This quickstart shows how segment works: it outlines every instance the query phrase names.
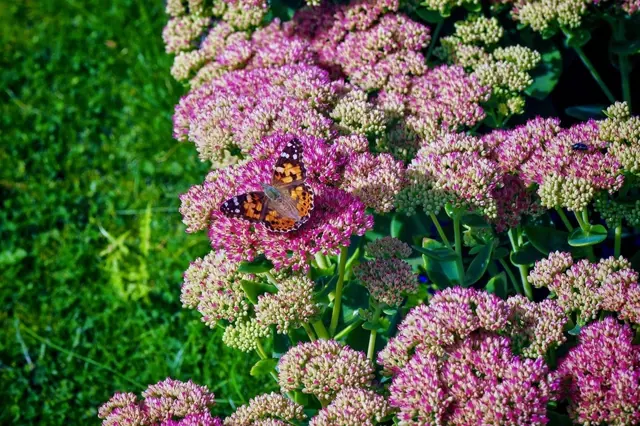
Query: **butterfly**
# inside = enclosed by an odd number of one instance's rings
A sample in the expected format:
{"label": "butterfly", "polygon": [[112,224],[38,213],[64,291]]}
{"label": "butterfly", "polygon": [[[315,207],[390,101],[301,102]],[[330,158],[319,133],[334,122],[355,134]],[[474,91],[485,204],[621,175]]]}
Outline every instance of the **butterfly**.
{"label": "butterfly", "polygon": [[284,233],[298,229],[303,224],[308,221],[314,206],[314,194],[312,188],[305,182],[306,172],[302,159],[303,149],[301,142],[296,138],[287,143],[275,164],[271,184],[260,183],[264,191],[249,192],[237,195],[224,202],[220,208],[221,212],[230,218],[240,218],[255,223],[261,223],[271,231]]}

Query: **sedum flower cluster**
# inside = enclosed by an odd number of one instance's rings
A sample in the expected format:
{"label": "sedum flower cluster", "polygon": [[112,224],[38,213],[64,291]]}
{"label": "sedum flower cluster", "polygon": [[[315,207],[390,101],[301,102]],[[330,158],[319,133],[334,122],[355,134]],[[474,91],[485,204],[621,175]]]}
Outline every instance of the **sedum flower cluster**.
{"label": "sedum flower cluster", "polygon": [[[399,410],[398,419],[405,425],[442,424],[462,425],[475,424],[522,424],[543,425],[547,423],[546,405],[553,400],[559,381],[552,376],[542,354],[549,348],[564,341],[562,334],[563,323],[551,319],[554,315],[553,309],[536,309],[535,303],[524,300],[504,301],[496,296],[470,289],[452,288],[435,294],[428,305],[419,306],[410,312],[400,326],[397,334],[378,355],[378,361],[392,377],[389,404]],[[534,339],[525,353],[529,358],[513,353],[511,335],[523,333]],[[542,314],[537,318],[524,312]]]}
{"label": "sedum flower cluster", "polygon": [[466,20],[456,22],[454,35],[441,38],[440,56],[448,62],[461,66],[476,76],[480,84],[491,88],[491,96],[486,107],[494,114],[493,120],[496,127],[511,115],[520,114],[524,111],[525,101],[523,93],[533,82],[530,72],[539,64],[541,58],[540,54],[536,51],[520,45],[499,46],[504,34],[504,30],[495,17],[489,18],[479,15],[470,15]]}
{"label": "sedum flower cluster", "polygon": [[206,386],[199,386],[190,381],[182,382],[170,378],[150,386],[142,393],[143,398],[141,401],[134,393],[117,393],[107,402],[99,408],[98,415],[103,421],[103,426],[154,426],[158,425],[169,426],[223,426],[222,421],[216,417],[212,417],[209,410],[215,403],[214,396]]}
{"label": "sedum flower cluster", "polygon": [[585,259],[574,261],[570,253],[562,252],[552,252],[547,259],[537,261],[529,276],[531,283],[538,287],[547,287],[556,296],[558,304],[562,307],[567,314],[577,314],[578,324],[584,324],[593,319],[602,311],[615,312],[619,319],[638,324],[640,320],[640,287],[638,273],[632,269],[629,261],[623,257],[617,258],[611,257],[602,259],[597,263],[592,263]]}

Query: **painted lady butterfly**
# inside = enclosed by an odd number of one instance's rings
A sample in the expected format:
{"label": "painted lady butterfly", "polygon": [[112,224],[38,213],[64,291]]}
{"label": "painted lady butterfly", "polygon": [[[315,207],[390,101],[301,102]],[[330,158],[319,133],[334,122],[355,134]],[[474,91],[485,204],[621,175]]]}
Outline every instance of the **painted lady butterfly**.
{"label": "painted lady butterfly", "polygon": [[297,139],[292,139],[285,147],[275,165],[272,179],[270,184],[261,183],[263,191],[250,192],[238,195],[228,200],[221,205],[220,210],[228,217],[244,219],[248,221],[262,223],[271,231],[284,233],[297,229],[309,219],[314,206],[314,194],[311,187],[305,181],[306,173],[302,159],[303,150],[301,142]]}

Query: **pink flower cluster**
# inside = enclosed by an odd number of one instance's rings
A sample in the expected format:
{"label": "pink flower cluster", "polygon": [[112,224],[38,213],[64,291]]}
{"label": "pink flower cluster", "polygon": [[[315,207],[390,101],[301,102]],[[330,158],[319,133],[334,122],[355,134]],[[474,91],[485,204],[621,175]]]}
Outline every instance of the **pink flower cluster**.
{"label": "pink flower cluster", "polygon": [[282,356],[278,364],[279,375],[278,379],[282,391],[287,392],[298,389],[305,393],[315,395],[321,402],[330,402],[334,400],[339,392],[346,388],[370,388],[374,373],[373,366],[364,353],[356,351],[334,340],[317,340],[312,342],[298,344]]}
{"label": "pink flower cluster", "polygon": [[[524,183],[518,177],[503,170],[497,160],[491,156],[491,148],[483,139],[458,133],[446,135],[424,144],[408,168],[408,174],[415,185],[435,195],[427,199],[428,204],[422,206],[427,210],[438,210],[432,205],[443,205],[447,202],[452,202],[455,206],[477,211],[495,224],[498,232],[517,225],[525,214],[535,214],[536,206]],[[404,211],[411,207],[406,204],[423,202],[421,198],[409,199],[404,198],[401,207]],[[410,187],[404,191],[413,191]]]}
{"label": "pink flower cluster", "polygon": [[183,219],[191,231],[208,228],[212,247],[224,249],[231,261],[252,260],[257,254],[262,253],[273,262],[276,269],[291,267],[305,270],[309,267],[307,261],[317,253],[336,254],[341,246],[348,246],[352,234],[361,235],[373,226],[373,218],[365,212],[365,206],[358,198],[338,188],[341,166],[346,158],[338,153],[338,147],[326,145],[322,140],[311,137],[300,137],[304,147],[304,162],[307,173],[307,182],[314,190],[315,206],[310,220],[297,231],[286,233],[271,233],[261,224],[254,225],[241,219],[225,217],[219,210],[219,206],[228,199],[244,192],[260,190],[260,183],[270,183],[274,165],[283,148],[292,136],[275,135],[266,139],[251,152],[252,160],[242,165],[232,166],[210,173],[203,185],[195,186],[181,196]]}
{"label": "pink flower cluster", "polygon": [[390,404],[399,409],[398,417],[403,425],[411,426],[447,424],[460,426],[485,424],[545,425],[548,421],[546,414],[547,404],[552,398],[558,384],[549,378],[548,369],[543,359],[521,359],[511,353],[509,338],[485,333],[472,335],[451,345],[444,357],[418,348],[411,359],[394,378],[390,388]]}
{"label": "pink flower cluster", "polygon": [[[520,424],[543,425],[547,423],[546,408],[558,386],[558,381],[551,377],[543,357],[547,350],[563,343],[564,312],[551,300],[538,304],[519,297],[504,301],[496,296],[478,290],[455,287],[435,293],[429,304],[414,308],[400,325],[397,334],[378,355],[378,363],[384,367],[384,372],[393,376],[390,392],[390,404],[400,410],[397,418],[407,425],[442,424],[460,425],[479,424]],[[518,356],[513,350],[520,352],[524,357]]]}
{"label": "pink flower cluster", "polygon": [[206,386],[200,386],[190,382],[181,382],[169,378],[154,385],[150,385],[142,394],[144,398],[141,402],[134,393],[117,393],[107,402],[100,407],[98,414],[103,421],[102,426],[222,426],[222,420],[211,416],[209,410],[215,403],[214,396]]}
{"label": "pink flower cluster", "polygon": [[529,275],[529,279],[533,285],[540,287],[545,286],[556,295],[558,304],[568,313],[577,313],[579,323],[583,324],[595,318],[600,311],[615,312],[621,320],[625,320],[640,324],[640,287],[638,273],[632,269],[629,261],[621,257],[617,259],[613,257],[602,259],[597,263],[591,263],[587,260],[573,261],[570,253],[562,252],[552,252],[548,258],[538,261]]}
{"label": "pink flower cluster", "polygon": [[628,325],[621,325],[613,318],[609,317],[601,321],[593,323],[581,330],[579,345],[571,349],[567,355],[560,363],[554,375],[562,381],[561,398],[566,398],[569,404],[568,411],[573,421],[580,424],[595,424],[628,425],[640,423],[640,346],[632,344],[634,332]]}

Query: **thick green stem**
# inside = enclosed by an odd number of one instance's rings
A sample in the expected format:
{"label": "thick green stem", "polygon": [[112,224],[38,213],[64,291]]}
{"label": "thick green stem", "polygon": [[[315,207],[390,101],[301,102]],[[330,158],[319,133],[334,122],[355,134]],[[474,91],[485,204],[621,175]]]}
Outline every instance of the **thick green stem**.
{"label": "thick green stem", "polygon": [[454,233],[455,247],[455,251],[457,255],[457,262],[458,272],[461,280],[464,281],[464,268],[462,254],[462,243],[461,220],[461,214],[457,213],[453,216]]}
{"label": "thick green stem", "polygon": [[502,265],[514,288],[518,294],[522,295],[524,294],[522,289],[518,281],[518,280],[513,273],[507,262],[503,259],[499,259],[500,264]]}
{"label": "thick green stem", "polygon": [[628,55],[619,55],[619,65],[622,82],[622,89],[623,99],[627,104],[631,111],[631,94],[630,81],[629,77],[631,70]]}
{"label": "thick green stem", "polygon": [[[528,265],[517,265],[520,273],[521,283],[522,281],[524,293],[529,300],[533,300],[533,292],[532,287],[528,279]],[[518,236],[514,234],[514,229],[509,229],[508,234],[512,247],[513,251],[516,252],[520,250],[520,247],[518,241]]]}
{"label": "thick green stem", "polygon": [[572,225],[564,211],[561,207],[555,207],[556,211],[561,219],[563,223],[570,233],[574,229]]}
{"label": "thick green stem", "polygon": [[430,213],[430,217],[436,228],[440,237],[445,245],[450,248],[452,248],[452,247],[443,229],[440,224],[438,219],[436,215],[432,213]]}
{"label": "thick green stem", "polygon": [[612,93],[606,85],[595,68],[591,62],[585,54],[581,47],[574,47],[574,49],[587,69],[588,69],[592,76],[608,99],[610,103],[615,103],[616,100]]}
{"label": "thick green stem", "polygon": [[[375,328],[370,331],[370,335],[367,354],[368,358],[372,361],[374,360],[375,350],[375,346],[377,335],[377,331]],[[379,319],[382,310],[379,305],[375,310],[371,322],[375,325]]]}
{"label": "thick green stem", "polygon": [[346,265],[348,253],[348,247],[341,247],[339,262],[339,267],[338,272],[339,274],[336,289],[329,331],[330,332],[330,336],[334,336],[336,331],[340,315],[341,307],[341,301],[344,283]]}
{"label": "thick green stem", "polygon": [[317,320],[312,323],[312,325],[314,330],[318,337],[319,338],[324,340],[328,340],[330,337],[328,332],[325,326],[321,320]]}
{"label": "thick green stem", "polygon": [[444,23],[444,19],[441,19],[437,24],[432,36],[430,42],[426,56],[425,62],[429,63],[428,62],[432,54],[434,47],[435,49],[436,42],[438,39],[439,34],[441,31]]}
{"label": "thick green stem", "polygon": [[[631,92],[629,76],[631,72],[631,68],[628,55],[620,53],[618,57],[619,70],[621,78],[621,83],[623,99],[627,104],[631,111]],[[608,19],[611,26],[614,40],[618,42],[625,42],[625,28],[624,20],[614,19]]]}
{"label": "thick green stem", "polygon": [[581,229],[585,232],[589,232],[590,228],[590,225],[586,222],[585,221],[583,216],[581,212],[574,212],[574,216],[575,216],[579,224]]}
{"label": "thick green stem", "polygon": [[614,242],[614,255],[617,259],[621,254],[621,250],[622,228],[622,224],[620,223],[615,227],[614,234],[615,237]]}
{"label": "thick green stem", "polygon": [[306,332],[309,338],[312,342],[316,340],[317,340],[315,335],[313,331],[309,325],[305,323],[302,324],[302,325]]}
{"label": "thick green stem", "polygon": [[333,337],[335,340],[339,340],[346,336],[352,331],[360,326],[365,321],[361,319],[358,319],[343,329]]}

